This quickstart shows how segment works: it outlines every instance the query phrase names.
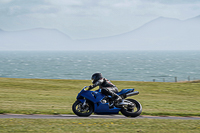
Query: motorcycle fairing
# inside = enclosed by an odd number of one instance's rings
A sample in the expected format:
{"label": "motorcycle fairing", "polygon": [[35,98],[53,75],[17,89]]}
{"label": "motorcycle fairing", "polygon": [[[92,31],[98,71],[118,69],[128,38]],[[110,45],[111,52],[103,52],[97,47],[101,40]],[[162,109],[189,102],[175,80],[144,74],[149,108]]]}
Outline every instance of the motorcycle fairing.
{"label": "motorcycle fairing", "polygon": [[84,98],[84,97],[89,100],[93,102],[94,103],[96,103],[96,99],[95,98],[92,94],[92,91],[85,91],[83,90],[78,94],[77,99],[83,103],[85,101]]}
{"label": "motorcycle fairing", "polygon": [[[89,100],[94,103],[94,113],[99,114],[118,114],[121,109],[122,108],[112,107],[114,108],[109,108],[109,107],[108,103],[102,103],[101,101],[105,96],[104,94],[100,93],[100,89],[99,91],[87,91],[83,89],[78,95],[77,98],[77,100],[82,101],[80,102],[84,103],[86,99]],[[134,91],[134,89],[124,89],[119,92],[116,94],[121,95],[126,94]]]}
{"label": "motorcycle fairing", "polygon": [[120,95],[129,93],[134,91],[134,88],[130,89],[123,89],[119,92],[116,94]]}
{"label": "motorcycle fairing", "polygon": [[98,102],[100,103],[95,104],[95,108],[94,113],[99,114],[106,114],[104,115],[109,114],[118,114],[121,109],[122,108],[115,108],[117,107],[109,108],[109,107],[108,103],[104,103]]}
{"label": "motorcycle fairing", "polygon": [[115,108],[117,107],[109,108],[109,107],[108,103],[102,103],[101,100],[106,96],[104,94],[100,93],[98,92],[100,91],[94,91],[93,94],[95,98],[96,96],[96,103],[93,105],[95,106],[94,109],[94,113],[99,114],[118,114],[121,109],[122,108]]}
{"label": "motorcycle fairing", "polygon": [[89,100],[94,103],[94,113],[99,114],[118,114],[121,109],[122,108],[115,108],[117,107],[109,108],[109,107],[108,103],[103,103],[99,102],[106,96],[104,94],[100,93],[97,91],[87,91],[83,90],[78,94],[77,99],[78,100],[83,103],[84,103],[86,99]]}

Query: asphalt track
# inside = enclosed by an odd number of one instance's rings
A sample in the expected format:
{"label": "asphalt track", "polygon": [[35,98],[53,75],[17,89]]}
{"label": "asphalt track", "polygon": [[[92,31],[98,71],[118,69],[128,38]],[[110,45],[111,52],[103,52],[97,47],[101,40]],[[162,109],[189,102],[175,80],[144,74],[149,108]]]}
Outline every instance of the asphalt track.
{"label": "asphalt track", "polygon": [[16,114],[0,114],[0,119],[3,118],[11,118],[28,119],[146,119],[144,118],[151,119],[172,119],[189,120],[200,120],[200,117],[184,117],[168,116],[139,116],[134,118],[130,117],[126,117],[122,115],[92,115],[88,117],[79,117],[75,115],[61,114],[63,115],[32,115]]}

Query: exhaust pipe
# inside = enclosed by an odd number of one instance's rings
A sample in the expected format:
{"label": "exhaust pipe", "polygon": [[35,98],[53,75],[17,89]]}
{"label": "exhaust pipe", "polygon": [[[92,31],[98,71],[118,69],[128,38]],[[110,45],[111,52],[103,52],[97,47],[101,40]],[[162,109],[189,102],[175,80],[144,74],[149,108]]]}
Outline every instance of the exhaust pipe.
{"label": "exhaust pipe", "polygon": [[140,93],[137,91],[136,91],[126,94],[126,97],[133,96],[134,95],[138,95]]}

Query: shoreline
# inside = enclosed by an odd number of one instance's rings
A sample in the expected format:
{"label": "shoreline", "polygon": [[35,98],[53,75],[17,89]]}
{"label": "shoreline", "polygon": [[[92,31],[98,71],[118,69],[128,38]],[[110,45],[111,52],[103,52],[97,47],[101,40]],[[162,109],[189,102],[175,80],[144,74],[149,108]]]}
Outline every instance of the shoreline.
{"label": "shoreline", "polygon": [[[58,79],[54,78],[56,79],[50,78],[20,78],[6,77],[0,77],[0,78],[4,79],[2,78],[9,79],[20,79],[35,80],[71,80],[80,81],[78,80],[83,81],[90,81],[90,79],[66,79],[56,78]],[[153,81],[141,81],[137,80],[139,81],[129,80],[109,80],[112,81],[117,81],[121,82],[119,81],[124,82],[149,82],[164,83],[200,83],[200,79],[198,80],[199,79],[195,80],[185,81],[169,82],[163,82],[159,81],[161,82]]]}

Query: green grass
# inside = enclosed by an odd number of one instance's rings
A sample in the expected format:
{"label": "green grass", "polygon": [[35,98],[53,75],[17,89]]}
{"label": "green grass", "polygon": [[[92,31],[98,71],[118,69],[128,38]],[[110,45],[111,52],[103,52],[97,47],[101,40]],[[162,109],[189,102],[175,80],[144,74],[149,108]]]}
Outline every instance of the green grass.
{"label": "green grass", "polygon": [[117,133],[115,132],[132,133],[144,132],[149,133],[198,133],[200,130],[200,120],[175,120],[147,119],[64,119],[66,120],[60,119],[0,119],[0,132],[2,133],[13,132],[34,132],[32,133],[40,132],[44,132],[48,133],[52,132],[65,133],[106,133],[108,132]]}
{"label": "green grass", "polygon": [[[73,114],[71,107],[73,103],[76,99],[77,94],[83,87],[91,84],[91,81],[87,80],[74,80],[40,79],[26,79],[4,78],[0,78],[0,113],[7,113],[30,114]],[[200,82],[184,82],[180,83],[160,82],[145,82],[123,81],[112,81],[120,90],[126,88],[135,88],[141,94],[131,97],[137,100],[142,104],[143,108],[142,115],[161,115],[184,116],[200,116]]]}

